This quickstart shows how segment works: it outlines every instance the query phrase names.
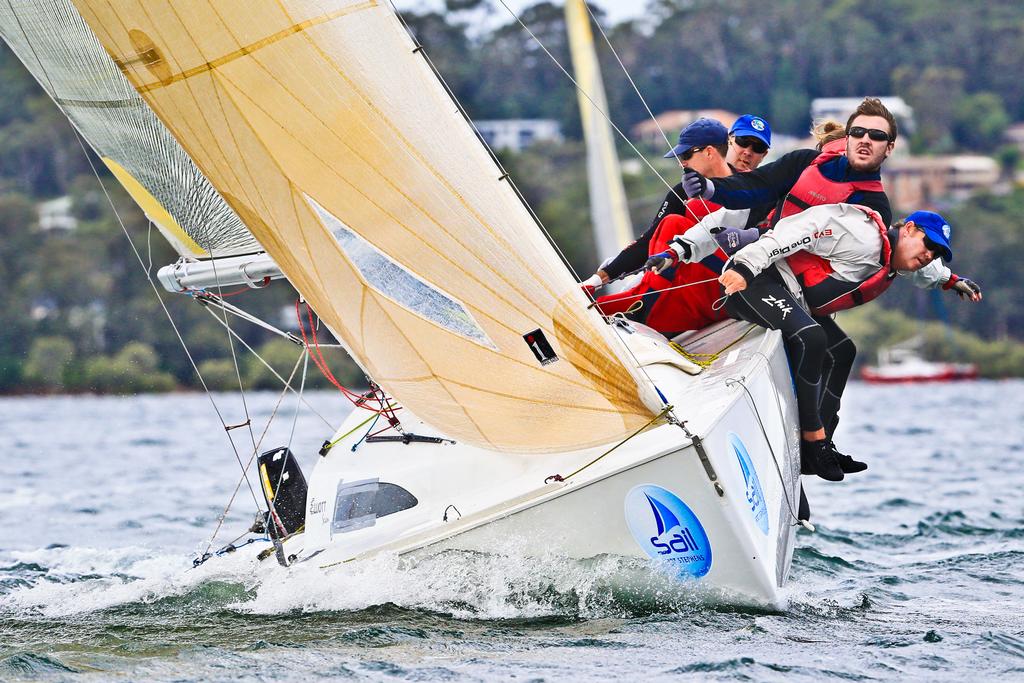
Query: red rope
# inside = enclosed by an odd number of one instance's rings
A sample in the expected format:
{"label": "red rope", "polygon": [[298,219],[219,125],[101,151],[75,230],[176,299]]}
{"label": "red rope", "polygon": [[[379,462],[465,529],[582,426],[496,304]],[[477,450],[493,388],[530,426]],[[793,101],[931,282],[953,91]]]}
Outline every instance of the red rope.
{"label": "red rope", "polygon": [[[311,309],[306,303],[306,321],[304,321],[300,307],[301,300],[296,300],[295,307],[298,324],[305,349],[316,366],[330,383],[335,387],[354,405],[385,416],[391,428],[400,426],[399,421],[395,414],[396,408],[390,405],[383,392],[372,381],[369,394],[359,394],[347,388],[340,383],[329,368],[320,348],[316,331],[316,326]],[[378,408],[366,404],[370,402],[377,402]],[[307,320],[310,328],[307,336],[306,325]]]}

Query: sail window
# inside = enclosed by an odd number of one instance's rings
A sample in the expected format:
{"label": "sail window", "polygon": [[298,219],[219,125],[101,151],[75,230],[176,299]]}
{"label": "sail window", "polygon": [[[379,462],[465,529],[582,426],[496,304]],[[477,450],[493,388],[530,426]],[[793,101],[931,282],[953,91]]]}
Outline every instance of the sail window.
{"label": "sail window", "polygon": [[344,482],[340,483],[337,490],[332,527],[333,532],[344,533],[374,525],[377,518],[382,517],[411,508],[418,504],[417,498],[401,486],[372,479],[348,483]]}
{"label": "sail window", "polygon": [[306,194],[307,201],[369,285],[378,292],[417,315],[443,327],[448,330],[488,348],[497,348],[470,313],[461,303],[420,278],[386,255],[361,237]]}

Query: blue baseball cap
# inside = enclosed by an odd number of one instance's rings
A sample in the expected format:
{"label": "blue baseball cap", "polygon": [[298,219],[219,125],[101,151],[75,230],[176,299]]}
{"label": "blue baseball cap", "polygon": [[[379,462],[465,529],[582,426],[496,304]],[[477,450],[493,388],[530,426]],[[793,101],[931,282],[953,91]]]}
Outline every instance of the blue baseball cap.
{"label": "blue baseball cap", "polygon": [[927,238],[943,250],[943,257],[946,262],[950,262],[953,257],[950,245],[951,229],[946,219],[937,213],[929,211],[917,211],[906,217],[905,222],[912,222],[924,231]]}
{"label": "blue baseball cap", "polygon": [[695,147],[706,146],[710,145],[715,146],[727,144],[728,140],[728,132],[725,126],[717,120],[702,117],[685,127],[680,133],[677,146],[663,157],[670,158],[681,156],[687,151]]}
{"label": "blue baseball cap", "polygon": [[729,131],[730,134],[736,136],[751,136],[759,139],[764,142],[767,146],[771,147],[771,130],[766,120],[760,117],[751,114],[747,114],[738,118]]}

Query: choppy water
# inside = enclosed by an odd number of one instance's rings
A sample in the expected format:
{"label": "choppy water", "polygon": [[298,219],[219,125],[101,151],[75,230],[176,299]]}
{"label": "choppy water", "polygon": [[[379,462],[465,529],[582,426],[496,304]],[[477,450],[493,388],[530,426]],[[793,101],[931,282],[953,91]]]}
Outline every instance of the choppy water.
{"label": "choppy water", "polygon": [[[190,570],[235,483],[239,468],[205,396],[33,398],[0,399],[0,441],[6,449],[0,481],[0,679],[202,680],[350,678],[433,680],[523,679],[862,680],[899,680],[1024,679],[1024,382],[978,383],[926,387],[850,387],[839,442],[871,462],[871,470],[840,484],[809,483],[817,533],[800,532],[786,611],[772,612],[710,605],[638,561],[600,557],[583,563],[552,557],[541,562],[455,553],[407,567],[390,558],[341,570],[327,584],[317,572],[272,575],[257,584],[240,553]],[[306,468],[329,430],[316,417],[301,415],[294,444]],[[244,488],[221,538],[226,541],[247,522],[254,504]],[[277,397],[249,395],[254,422],[261,429]],[[293,410],[287,406],[265,442],[268,447],[286,441]],[[345,410],[336,396],[320,394],[313,401],[326,416],[337,417]],[[241,406],[220,396],[228,422],[241,422]]]}

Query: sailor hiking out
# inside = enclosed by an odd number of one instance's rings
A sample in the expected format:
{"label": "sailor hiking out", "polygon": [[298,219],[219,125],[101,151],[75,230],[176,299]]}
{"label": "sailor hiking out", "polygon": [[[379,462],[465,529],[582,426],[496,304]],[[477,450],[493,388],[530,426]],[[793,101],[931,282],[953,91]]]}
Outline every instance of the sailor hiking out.
{"label": "sailor hiking out", "polygon": [[897,274],[908,275],[917,287],[954,289],[974,302],[981,300],[981,288],[969,279],[958,277],[936,259],[952,260],[950,225],[940,214],[918,211],[888,230],[878,213],[866,207],[847,204],[828,204],[807,209],[780,221],[759,240],[739,250],[726,265],[720,280],[727,299],[725,308],[732,317],[782,331],[795,380],[802,436],[802,471],[834,481],[843,480],[844,474],[864,470],[867,465],[837,451],[832,441],[842,396],[856,352],[855,345],[828,314],[866,303],[885,292]]}

